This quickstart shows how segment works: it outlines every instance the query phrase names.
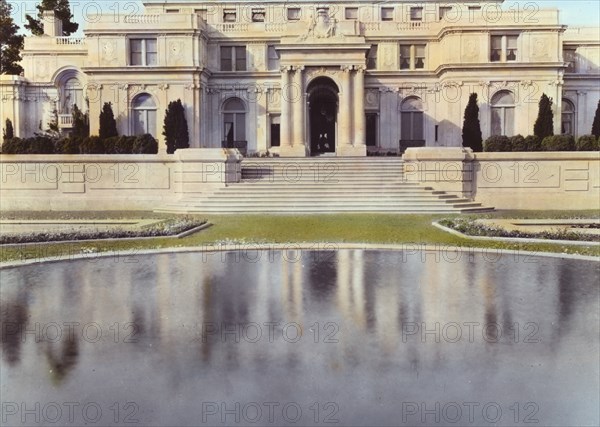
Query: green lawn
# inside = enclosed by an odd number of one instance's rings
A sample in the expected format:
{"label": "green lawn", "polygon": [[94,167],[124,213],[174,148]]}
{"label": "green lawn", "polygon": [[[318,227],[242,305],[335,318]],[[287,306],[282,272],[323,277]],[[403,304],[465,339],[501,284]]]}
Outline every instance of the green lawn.
{"label": "green lawn", "polygon": [[[0,248],[0,261],[4,261],[76,254],[85,251],[99,252],[120,250],[129,251],[145,249],[176,247],[199,247],[223,243],[307,243],[311,242],[334,243],[348,243],[397,244],[410,243],[525,250],[537,252],[575,253],[586,255],[600,256],[600,247],[580,247],[549,244],[522,244],[479,241],[457,237],[433,227],[432,221],[454,216],[447,215],[349,214],[331,214],[327,215],[206,215],[201,217],[215,225],[206,230],[186,238],[176,240],[160,238],[134,241],[110,241],[89,243],[37,245],[27,248]],[[16,213],[1,214],[2,219],[17,218],[23,219],[114,218],[168,218],[172,216],[145,212],[128,212]],[[481,218],[598,218],[599,213],[595,211],[500,211],[476,216]]]}

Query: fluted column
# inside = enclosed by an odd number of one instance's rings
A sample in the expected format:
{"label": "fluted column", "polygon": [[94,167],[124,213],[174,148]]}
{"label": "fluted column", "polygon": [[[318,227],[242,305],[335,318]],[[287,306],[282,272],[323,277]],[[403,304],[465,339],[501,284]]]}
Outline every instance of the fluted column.
{"label": "fluted column", "polygon": [[292,142],[290,135],[291,124],[292,126],[290,99],[290,80],[289,72],[291,67],[285,66],[280,68],[281,74],[281,96],[280,103],[281,107],[280,130],[280,144],[282,149],[285,147],[291,146]]}
{"label": "fluted column", "polygon": [[339,121],[338,127],[339,131],[338,146],[338,153],[344,156],[344,153],[346,146],[351,145],[352,140],[351,127],[352,118],[351,116],[352,112],[351,107],[352,98],[351,93],[350,75],[351,67],[347,66],[341,66],[342,73],[341,76],[341,95],[339,101]]}
{"label": "fluted column", "polygon": [[303,75],[304,66],[296,66],[294,69],[293,86],[291,91],[292,95],[291,101],[293,105],[293,132],[292,145],[297,146],[304,146],[305,143],[304,138],[304,101],[303,97],[304,93],[302,73]]}
{"label": "fluted column", "polygon": [[353,97],[354,99],[354,143],[355,147],[366,145],[365,141],[366,123],[364,104],[364,66],[355,66],[354,83]]}

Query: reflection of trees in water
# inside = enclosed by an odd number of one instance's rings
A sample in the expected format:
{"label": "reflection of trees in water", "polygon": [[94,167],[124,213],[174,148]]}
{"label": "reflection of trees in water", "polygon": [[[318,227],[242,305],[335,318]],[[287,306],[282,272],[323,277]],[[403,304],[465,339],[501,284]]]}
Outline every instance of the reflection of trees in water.
{"label": "reflection of trees in water", "polygon": [[50,373],[53,382],[57,384],[63,382],[66,377],[73,369],[77,363],[79,355],[79,338],[76,333],[65,336],[55,346],[54,343],[46,342],[46,347],[44,351],[48,362],[50,366]]}
{"label": "reflection of trees in water", "polygon": [[14,365],[18,364],[20,360],[20,356],[22,340],[22,334],[25,330],[28,322],[29,312],[27,301],[27,296],[25,292],[20,292],[15,302],[8,302],[4,301],[0,306],[1,339],[0,344],[2,351],[3,359],[10,365]]}

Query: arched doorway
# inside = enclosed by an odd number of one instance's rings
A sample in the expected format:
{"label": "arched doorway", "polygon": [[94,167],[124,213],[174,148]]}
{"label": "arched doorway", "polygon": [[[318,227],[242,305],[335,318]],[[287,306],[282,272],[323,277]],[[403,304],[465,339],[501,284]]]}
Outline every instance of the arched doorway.
{"label": "arched doorway", "polygon": [[327,77],[317,77],[307,87],[309,115],[310,152],[313,156],[336,152],[337,131],[338,99],[339,90],[334,81]]}

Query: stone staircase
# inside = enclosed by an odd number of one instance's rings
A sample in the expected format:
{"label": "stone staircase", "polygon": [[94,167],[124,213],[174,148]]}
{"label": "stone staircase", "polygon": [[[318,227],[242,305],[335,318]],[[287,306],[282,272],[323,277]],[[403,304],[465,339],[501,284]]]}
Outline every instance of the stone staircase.
{"label": "stone staircase", "polygon": [[461,213],[490,211],[494,208],[484,207],[479,203],[415,183],[403,182],[403,161],[399,158],[350,158],[320,157],[292,159],[288,158],[244,159],[242,163],[242,181],[212,192],[185,198],[157,209],[157,212],[180,213],[222,213],[226,214],[243,213],[330,213],[353,212],[408,213]]}

